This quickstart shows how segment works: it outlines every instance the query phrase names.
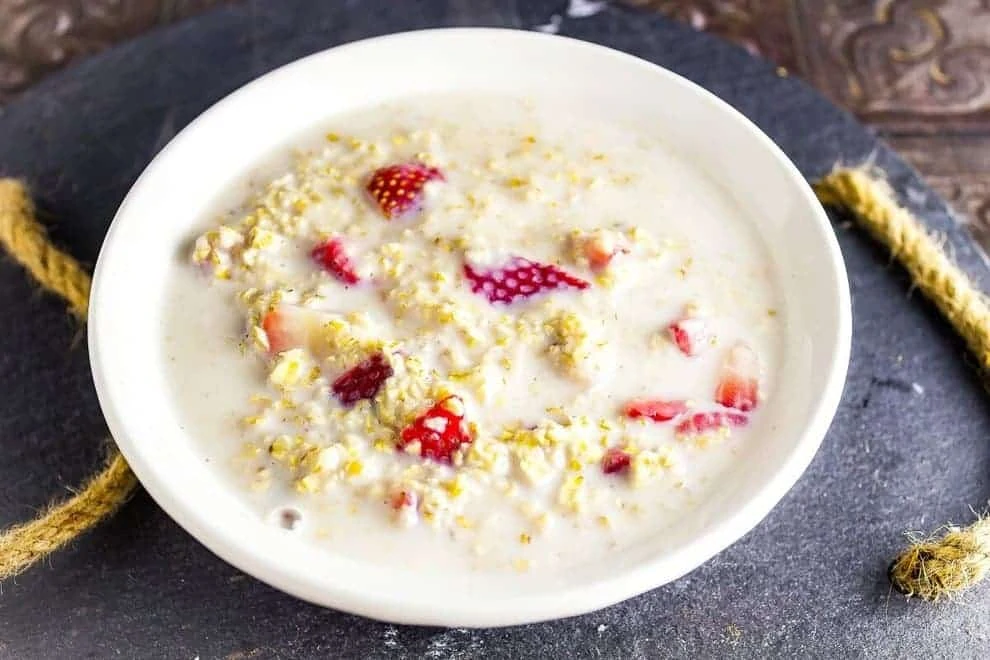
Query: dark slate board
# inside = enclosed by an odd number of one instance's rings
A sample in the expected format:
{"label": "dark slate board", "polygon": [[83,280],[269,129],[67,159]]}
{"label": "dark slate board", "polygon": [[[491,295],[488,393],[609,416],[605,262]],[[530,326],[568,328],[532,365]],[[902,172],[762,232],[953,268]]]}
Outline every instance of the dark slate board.
{"label": "dark slate board", "polygon": [[[960,342],[926,302],[910,293],[907,280],[880,249],[837,222],[836,227],[854,291],[854,337],[851,370],[842,405],[824,445],[805,476],[763,523],[734,546],[682,580],[601,612],[553,623],[485,631],[397,627],[306,605],[251,579],[212,556],[140,493],[116,518],[34,570],[4,585],[0,597],[0,658],[151,657],[187,658],[324,657],[665,657],[758,656],[985,657],[990,649],[990,586],[981,586],[954,604],[931,606],[892,595],[883,574],[906,529],[929,529],[946,520],[967,521],[990,493],[990,416],[984,392]],[[422,27],[480,25],[533,28],[563,10],[564,0],[496,0],[350,1],[258,0],[159,31],[54,76],[0,112],[0,173],[28,179],[57,240],[92,264],[113,211],[143,167],[173,134],[213,102],[260,73],[314,51],[367,36]],[[0,525],[26,518],[53,496],[80,482],[98,464],[103,427],[79,333],[57,300],[39,294],[10,260],[0,259],[0,364],[5,394],[0,413]],[[662,64],[710,88],[752,118],[781,145],[809,178],[819,176],[835,163],[875,158],[913,209],[948,238],[958,260],[985,286],[990,274],[942,201],[870,133],[797,80],[777,77],[772,67],[727,44],[637,11],[612,7],[588,19],[563,18],[562,33],[616,47]]]}

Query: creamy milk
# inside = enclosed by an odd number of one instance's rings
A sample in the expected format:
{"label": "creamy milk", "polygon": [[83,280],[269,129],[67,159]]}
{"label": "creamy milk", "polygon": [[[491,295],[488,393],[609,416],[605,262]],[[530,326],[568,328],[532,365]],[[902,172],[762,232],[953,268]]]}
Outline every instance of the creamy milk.
{"label": "creamy milk", "polygon": [[[279,160],[229,212],[207,220],[176,263],[165,354],[186,428],[212,466],[259,516],[333,552],[422,570],[547,571],[576,566],[664,529],[707,496],[742,447],[759,441],[749,427],[773,401],[781,332],[772,267],[748,220],[715,181],[647,135],[522,100],[453,95],[404,101],[333,119],[318,138],[301,142],[291,161]],[[554,288],[506,305],[491,303],[484,290],[472,291],[464,265],[494,278],[514,256],[556,268],[587,285]],[[366,187],[374,171],[407,162],[435,168],[442,175],[424,184],[419,209],[389,220]],[[403,440],[403,432],[443,400],[462,417],[466,442],[444,462],[422,456],[422,446]],[[347,408],[334,393],[335,381],[375,354],[392,373],[371,396]],[[351,285],[313,260],[311,250],[333,238],[347,254],[358,282]],[[738,411],[715,402],[728,377],[758,388],[758,405]],[[682,403],[684,411],[668,422],[629,417],[628,404],[639,399]],[[690,355],[679,349],[669,325],[685,320],[695,342]],[[723,414],[710,429],[688,429],[683,421],[702,411]],[[272,346],[274,312],[287,328],[284,346]],[[732,364],[741,350],[749,365]]]}

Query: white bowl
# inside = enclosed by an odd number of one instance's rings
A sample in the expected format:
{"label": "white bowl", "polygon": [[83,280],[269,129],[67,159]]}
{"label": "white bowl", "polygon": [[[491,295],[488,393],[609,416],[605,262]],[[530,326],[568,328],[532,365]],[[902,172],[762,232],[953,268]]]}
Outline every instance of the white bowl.
{"label": "white bowl", "polygon": [[[363,41],[318,53],[270,73],[219,102],[182,131],[148,166],[120,207],[99,256],[92,291],[88,341],[95,384],[110,430],[141,483],[172,518],[221,558],[269,584],[314,603],[395,622],[455,626],[509,625],[580,614],[632,597],[684,575],[742,536],[763,518],[805,470],[827,430],[839,400],[848,362],[851,327],[847,279],[837,244],[825,214],[801,175],[771,140],[735,110],[705,90],[664,69],[628,55],[588,43],[535,33],[481,29],[451,29],[408,33]],[[715,176],[757,224],[779,275],[786,327],[784,357],[775,392],[787,405],[770,403],[762,414],[769,433],[747,447],[716,493],[657,540],[623,550],[608,562],[575,570],[564,580],[534,573],[530,581],[506,581],[487,575],[452,575],[444,581],[403,570],[401,558],[390,566],[372,565],[303,543],[255,516],[196,451],[196,442],[181,427],[163,364],[163,301],[176,256],[217,196],[253,164],[335,114],[404,96],[454,90],[520,95],[555,95],[623,121],[641,122],[662,133],[669,144]]]}

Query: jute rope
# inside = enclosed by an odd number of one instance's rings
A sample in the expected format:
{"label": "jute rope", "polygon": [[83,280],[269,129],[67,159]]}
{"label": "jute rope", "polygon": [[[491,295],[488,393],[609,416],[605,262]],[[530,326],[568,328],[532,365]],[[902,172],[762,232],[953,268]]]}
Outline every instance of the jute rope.
{"label": "jute rope", "polygon": [[[962,337],[986,374],[990,374],[990,308],[985,297],[952,262],[920,222],[898,204],[889,185],[861,168],[836,170],[813,186],[823,204],[846,208],[859,225],[890,250],[892,255],[908,272],[915,286],[934,304]],[[957,593],[982,580],[990,569],[990,519],[982,518],[967,528],[947,527],[942,536],[916,540],[892,562],[888,574],[893,586],[903,593],[934,601]]]}
{"label": "jute rope", "polygon": [[[0,580],[16,575],[35,562],[65,545],[94,526],[119,508],[129,496],[138,482],[117,449],[113,448],[103,470],[97,474],[75,495],[62,503],[52,506],[33,521],[11,527],[0,535]],[[43,288],[62,297],[73,315],[82,321],[86,320],[90,283],[90,277],[72,257],[53,246],[44,229],[37,221],[25,187],[15,180],[0,180],[0,243],[34,278]]]}
{"label": "jute rope", "polygon": [[990,372],[990,309],[985,296],[971,285],[968,279],[953,263],[912,214],[897,203],[893,192],[885,181],[873,177],[864,169],[841,169],[825,177],[813,186],[822,203],[846,208],[864,229],[890,250],[893,257],[907,270],[914,284],[940,311],[963,338],[983,369]]}
{"label": "jute rope", "polygon": [[[917,287],[929,298],[962,336],[982,367],[990,374],[990,312],[985,297],[971,285],[918,220],[898,204],[889,185],[862,169],[839,169],[813,185],[821,203],[846,208],[862,227],[887,248],[908,272]],[[114,450],[106,467],[75,496],[49,509],[36,520],[11,528],[0,536],[0,580],[15,575],[83,533],[119,508],[127,500],[137,481],[118,451]],[[958,592],[982,580],[990,569],[990,518],[978,520],[968,528],[948,528],[940,538],[917,540],[894,560],[889,571],[890,581],[899,591],[933,601]],[[73,258],[53,246],[36,218],[24,185],[14,180],[0,180],[0,242],[32,275],[42,287],[63,297],[74,315],[85,320],[90,279]]]}

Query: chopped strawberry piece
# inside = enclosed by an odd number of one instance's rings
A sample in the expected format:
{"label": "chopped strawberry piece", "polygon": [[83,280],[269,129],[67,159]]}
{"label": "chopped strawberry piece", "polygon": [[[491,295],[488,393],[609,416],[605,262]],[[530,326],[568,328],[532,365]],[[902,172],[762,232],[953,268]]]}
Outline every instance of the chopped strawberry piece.
{"label": "chopped strawberry piece", "polygon": [[311,258],[322,268],[346,284],[357,284],[360,280],[353,263],[345,248],[343,240],[339,237],[335,237],[316,246],[311,252]]}
{"label": "chopped strawberry piece", "polygon": [[384,382],[393,375],[393,368],[382,353],[375,353],[337,378],[332,385],[332,390],[335,396],[342,405],[350,407],[360,400],[373,398],[378,392]]}
{"label": "chopped strawberry piece", "polygon": [[722,367],[720,379],[715,392],[715,401],[723,406],[746,412],[755,408],[759,401],[759,379],[760,367],[758,359],[754,351],[747,344],[739,343],[731,348]]}
{"label": "chopped strawberry piece", "polygon": [[415,493],[409,491],[401,490],[393,493],[387,501],[394,514],[394,519],[400,526],[411,526],[417,523],[418,517],[418,499]]}
{"label": "chopped strawberry piece", "polygon": [[666,422],[688,411],[686,402],[678,400],[671,401],[644,399],[636,399],[627,404],[624,411],[626,416],[633,419],[646,417],[655,422]]}
{"label": "chopped strawberry piece", "polygon": [[686,356],[695,356],[699,354],[706,348],[710,346],[711,335],[704,319],[696,318],[686,318],[673,322],[668,327],[671,338],[680,351]]}
{"label": "chopped strawberry piece", "polygon": [[608,232],[601,229],[590,233],[579,235],[575,240],[577,252],[579,259],[586,260],[589,267],[596,272],[604,270],[609,266],[615,256],[621,253],[626,253],[630,250],[621,244],[614,232]]}
{"label": "chopped strawberry piece", "polygon": [[621,449],[613,447],[607,450],[602,460],[602,469],[605,474],[622,473],[628,471],[631,465],[631,458],[630,454]]}
{"label": "chopped strawberry piece", "polygon": [[262,326],[268,341],[269,353],[273,355],[292,348],[298,347],[304,344],[306,339],[305,332],[296,318],[285,307],[277,307],[266,313],[262,320]]}
{"label": "chopped strawberry piece", "polygon": [[713,411],[697,413],[681,421],[676,427],[676,433],[682,435],[695,435],[718,429],[745,426],[748,422],[748,418],[745,414],[730,412]]}
{"label": "chopped strawberry piece", "polygon": [[521,257],[513,257],[504,265],[486,270],[480,270],[469,264],[464,264],[464,273],[473,292],[483,295],[493,304],[509,304],[544,292],[566,288],[585,289],[591,286],[588,282],[570,274],[555,265],[538,263]]}
{"label": "chopped strawberry piece", "polygon": [[399,448],[406,449],[418,442],[418,452],[420,456],[444,463],[451,463],[453,453],[460,447],[471,442],[472,438],[464,424],[463,405],[459,397],[450,396],[434,405],[421,415],[401,432]]}
{"label": "chopped strawberry piece", "polygon": [[313,309],[283,302],[269,310],[261,320],[261,325],[268,342],[268,352],[271,356],[292,348],[308,348],[319,359],[325,358],[328,347],[323,340],[323,330],[329,321],[340,318],[341,314],[334,311]]}
{"label": "chopped strawberry piece", "polygon": [[403,164],[397,164],[384,167],[373,172],[365,188],[378,204],[385,217],[389,219],[399,218],[420,208],[422,200],[422,192],[427,182],[434,180],[445,180],[441,170],[415,162]]}
{"label": "chopped strawberry piece", "polygon": [[397,511],[406,508],[414,508],[416,505],[416,498],[415,494],[408,491],[397,491],[390,497],[390,504],[393,509]]}
{"label": "chopped strawberry piece", "polygon": [[615,251],[607,251],[599,244],[592,242],[585,246],[585,254],[588,259],[589,265],[591,269],[596,271],[603,270],[609,265],[616,253]]}

